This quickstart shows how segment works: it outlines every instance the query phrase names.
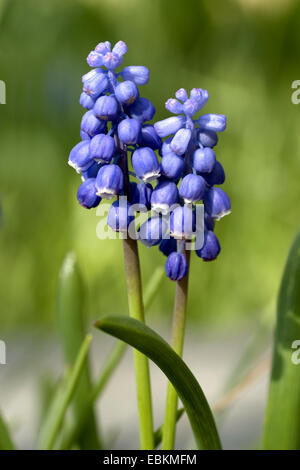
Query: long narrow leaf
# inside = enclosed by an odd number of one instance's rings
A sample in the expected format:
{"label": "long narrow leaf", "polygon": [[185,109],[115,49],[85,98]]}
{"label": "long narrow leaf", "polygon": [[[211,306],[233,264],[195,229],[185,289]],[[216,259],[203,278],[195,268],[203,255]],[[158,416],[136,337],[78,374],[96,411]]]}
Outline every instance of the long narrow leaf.
{"label": "long narrow leaf", "polygon": [[62,425],[66,411],[72,399],[83,372],[90,344],[92,339],[92,335],[87,335],[79,351],[76,361],[65,382],[54,398],[53,402],[49,409],[45,422],[40,434],[40,443],[39,447],[44,450],[51,450],[54,446]]}
{"label": "long narrow leaf", "polygon": [[200,386],[191,371],[184,362],[160,336],[151,329],[139,321],[123,316],[105,316],[95,323],[96,327],[126,342],[147,356],[158,365],[168,378],[175,388],[183,404],[189,418],[194,434],[197,445],[199,449],[221,449],[220,441],[212,413],[204,394]]}
{"label": "long narrow leaf", "polygon": [[300,231],[291,248],[283,276],[278,301],[277,320],[274,343],[273,360],[268,402],[265,422],[264,441],[264,449],[295,450],[300,449],[300,365],[293,361],[293,352],[295,356],[293,344],[300,339]]}

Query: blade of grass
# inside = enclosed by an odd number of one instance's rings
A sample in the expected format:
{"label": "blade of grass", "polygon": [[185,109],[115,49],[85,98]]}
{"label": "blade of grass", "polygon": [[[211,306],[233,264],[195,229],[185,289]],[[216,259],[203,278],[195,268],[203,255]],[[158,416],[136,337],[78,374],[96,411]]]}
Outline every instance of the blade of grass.
{"label": "blade of grass", "polygon": [[[58,327],[60,335],[62,347],[66,363],[69,368],[73,365],[80,347],[85,336],[84,306],[85,290],[81,275],[74,253],[69,253],[64,260],[59,276],[57,296],[57,309]],[[92,387],[91,383],[89,361],[87,357],[82,374],[72,401],[72,409],[74,422],[78,421],[79,417],[85,409],[85,401]],[[88,411],[88,415],[82,430],[78,435],[78,444],[81,449],[98,449],[102,447],[98,435],[96,418],[92,405]]]}
{"label": "blade of grass", "polygon": [[300,339],[300,231],[291,248],[285,268],[280,288],[277,312],[277,320],[275,332],[272,368],[265,421],[263,449],[290,450],[300,450],[300,366],[293,362],[293,342]]}
{"label": "blade of grass", "polygon": [[[154,445],[156,449],[160,444],[161,444],[163,435],[163,425],[161,425],[154,433]],[[176,418],[176,423],[178,422],[184,413],[184,408],[179,408],[181,409],[177,409]]]}
{"label": "blade of grass", "polygon": [[15,448],[13,441],[12,441],[8,427],[0,412],[0,450],[14,450]]}
{"label": "blade of grass", "polygon": [[87,335],[82,344],[73,367],[68,375],[67,379],[65,381],[63,386],[55,396],[51,406],[47,415],[47,417],[41,430],[39,448],[45,450],[52,450],[62,426],[66,411],[73,397],[83,372],[90,344],[92,339],[92,335]]}
{"label": "blade of grass", "polygon": [[165,341],[158,334],[141,322],[137,320],[123,316],[107,316],[100,319],[95,325],[99,329],[126,342],[156,363],[165,374],[176,390],[183,404],[189,418],[196,442],[199,449],[221,449],[221,445],[213,416],[205,396],[199,384],[190,370],[184,362]]}

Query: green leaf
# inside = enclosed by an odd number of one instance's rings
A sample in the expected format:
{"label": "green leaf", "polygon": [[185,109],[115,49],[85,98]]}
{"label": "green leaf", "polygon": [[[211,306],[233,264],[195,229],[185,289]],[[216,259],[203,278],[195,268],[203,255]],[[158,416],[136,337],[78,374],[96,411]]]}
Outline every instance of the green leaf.
{"label": "green leaf", "polygon": [[185,363],[163,339],[151,329],[142,323],[134,319],[123,316],[105,316],[95,323],[96,327],[126,342],[147,356],[160,367],[176,390],[183,404],[189,418],[196,442],[199,449],[221,449],[220,441],[212,413],[204,394],[200,386],[192,373]]}
{"label": "green leaf", "polygon": [[293,346],[294,341],[300,340],[300,231],[291,248],[286,265],[281,284],[279,295],[277,313],[277,319],[274,342],[273,360],[264,431],[264,441],[263,445],[265,449],[292,450],[300,449],[300,364],[293,363],[293,354],[295,350]]}
{"label": "green leaf", "polygon": [[62,426],[66,411],[73,397],[83,372],[90,344],[92,339],[92,335],[87,335],[79,351],[74,365],[62,386],[58,390],[50,407],[46,418],[40,433],[39,443],[39,447],[44,450],[51,450],[54,446],[57,438]]}
{"label": "green leaf", "polygon": [[9,430],[0,412],[0,450],[14,450],[15,448],[12,440],[10,434]]}
{"label": "green leaf", "polygon": [[[57,298],[57,306],[58,328],[60,335],[63,352],[67,366],[71,367],[74,363],[78,352],[86,333],[84,313],[85,290],[81,275],[74,253],[69,253],[64,260],[59,276]],[[85,449],[99,449],[101,446],[98,435],[95,413],[92,404],[88,411],[85,406],[86,397],[90,392],[92,386],[90,376],[89,360],[88,357],[72,402],[72,411],[75,424],[84,411],[87,414],[85,423],[77,437],[77,442],[80,448]]]}

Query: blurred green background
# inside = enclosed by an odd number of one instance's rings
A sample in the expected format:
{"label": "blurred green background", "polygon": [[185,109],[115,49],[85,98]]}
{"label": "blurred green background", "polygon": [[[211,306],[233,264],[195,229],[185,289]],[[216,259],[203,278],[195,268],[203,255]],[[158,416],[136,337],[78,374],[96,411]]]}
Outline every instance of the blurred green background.
{"label": "blurred green background", "polygon": [[[71,249],[76,252],[89,292],[87,310],[93,319],[104,313],[122,313],[127,311],[121,242],[113,240],[101,241],[96,236],[97,217],[94,211],[86,211],[78,205],[75,193],[81,180],[67,164],[69,150],[79,141],[79,125],[83,112],[78,103],[81,86],[81,75],[88,70],[85,58],[99,41],[109,40],[113,43],[122,38],[130,48],[125,57],[125,64],[147,65],[150,69],[150,83],[141,91],[157,108],[156,120],[168,116],[163,104],[179,88],[207,88],[211,96],[205,111],[228,115],[228,130],[221,136],[216,152],[227,173],[226,189],[232,199],[232,214],[219,222],[216,231],[221,241],[222,253],[216,262],[206,264],[192,256],[189,314],[195,321],[212,322],[221,327],[257,317],[276,295],[288,248],[299,226],[300,136],[300,107],[291,103],[291,83],[300,77],[299,63],[300,39],[300,2],[289,0],[202,0],[81,0],[55,0],[44,2],[36,0],[10,0],[1,2],[0,53],[0,77],[7,85],[7,105],[0,105],[0,198],[1,210],[0,233],[0,274],[1,330],[30,328],[34,325],[52,328],[55,324],[55,296],[57,275],[65,253]],[[161,287],[162,293],[152,305],[150,315],[165,317],[171,314],[174,284],[165,279]],[[156,267],[166,261],[157,250],[140,247],[143,277],[147,281]]]}

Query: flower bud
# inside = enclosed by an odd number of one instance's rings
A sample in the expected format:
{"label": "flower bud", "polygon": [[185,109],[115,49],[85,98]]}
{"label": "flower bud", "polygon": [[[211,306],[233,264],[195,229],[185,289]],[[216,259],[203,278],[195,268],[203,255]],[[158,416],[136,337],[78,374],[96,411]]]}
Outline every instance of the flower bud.
{"label": "flower bud", "polygon": [[209,94],[208,94],[207,90],[206,90],[199,88],[193,88],[190,93],[190,98],[198,103],[198,111],[205,106],[209,98]]}
{"label": "flower bud", "polygon": [[149,79],[149,70],[144,66],[128,66],[123,69],[121,73],[123,79],[126,80],[130,80],[134,82],[138,85],[143,85],[148,83]]}
{"label": "flower bud", "polygon": [[146,183],[140,183],[138,184],[134,182],[130,183],[131,189],[131,197],[132,205],[139,205],[140,207],[140,211],[143,212],[146,210],[150,210],[151,208],[151,197],[153,189],[150,183],[144,184]]}
{"label": "flower bud", "polygon": [[109,135],[102,134],[98,134],[91,139],[90,144],[90,153],[92,158],[97,162],[110,163],[113,157],[115,150],[115,143],[113,138]]}
{"label": "flower bud", "polygon": [[97,195],[101,197],[106,199],[110,199],[121,194],[123,190],[124,181],[123,174],[119,166],[113,164],[105,165],[101,167],[98,173],[96,180]]}
{"label": "flower bud", "polygon": [[80,186],[77,192],[77,198],[79,203],[84,207],[88,209],[90,209],[96,207],[100,203],[101,199],[99,196],[97,196],[95,184],[95,178],[89,178],[84,181]]}
{"label": "flower bud", "polygon": [[103,65],[109,70],[113,70],[118,67],[122,64],[123,60],[122,56],[120,56],[116,54],[113,52],[107,52],[103,57]]}
{"label": "flower bud", "polygon": [[158,245],[167,232],[168,225],[165,219],[161,217],[152,217],[145,221],[141,226],[138,231],[139,239],[145,246],[149,247],[153,246]]}
{"label": "flower bud", "polygon": [[134,219],[134,215],[130,215],[130,204],[121,197],[121,198],[113,203],[110,208],[108,213],[107,222],[108,226],[113,230],[119,232],[127,232],[129,225]]}
{"label": "flower bud", "polygon": [[87,75],[83,77],[83,91],[93,98],[94,100],[98,98],[108,87],[109,84],[107,76],[103,71],[102,69],[95,69],[95,73],[90,75],[86,74]]}
{"label": "flower bud", "polygon": [[95,47],[95,51],[103,55],[107,54],[106,53],[111,51],[111,43],[108,41],[104,41],[106,42],[101,42]]}
{"label": "flower bud", "polygon": [[78,144],[74,146],[69,155],[69,157],[68,164],[71,166],[79,173],[86,170],[93,164],[93,160],[90,155],[89,148],[89,140],[85,140],[78,143]]}
{"label": "flower bud", "polygon": [[177,131],[185,125],[185,117],[183,116],[174,116],[163,120],[159,121],[154,124],[154,127],[157,133],[161,138],[166,137],[171,134],[175,134]]}
{"label": "flower bud", "polygon": [[152,193],[151,200],[151,205],[153,210],[160,213],[164,214],[168,214],[172,206],[178,202],[178,192],[177,185],[173,182],[167,181],[163,181],[158,183],[158,184],[155,188]]}
{"label": "flower bud", "polygon": [[174,99],[168,99],[166,103],[165,104],[166,109],[172,113],[175,114],[179,114],[183,112],[183,107],[181,103],[178,100]]}
{"label": "flower bud", "polygon": [[113,53],[119,55],[117,56],[122,57],[128,50],[128,48],[125,42],[123,41],[118,41],[115,45],[112,50]]}
{"label": "flower bud", "polygon": [[180,88],[182,89],[177,90],[175,94],[176,98],[181,101],[184,102],[188,99],[188,95],[186,90],[184,88]]}
{"label": "flower bud", "polygon": [[171,237],[170,238],[166,238],[161,241],[159,246],[159,250],[166,256],[169,256],[172,252],[176,252],[177,248],[177,240]]}
{"label": "flower bud", "polygon": [[199,125],[201,129],[210,130],[217,132],[221,132],[225,130],[226,128],[226,117],[225,115],[217,114],[205,114],[207,115],[202,115],[198,120]]}
{"label": "flower bud", "polygon": [[216,157],[214,151],[210,148],[201,148],[203,149],[198,149],[194,152],[193,157],[193,166],[195,170],[201,173],[210,173],[213,169],[216,161]]}
{"label": "flower bud", "polygon": [[188,203],[198,202],[203,198],[206,188],[205,180],[200,176],[192,174],[187,174],[182,180],[180,185],[179,192],[180,196]]}
{"label": "flower bud", "polygon": [[137,87],[135,83],[132,81],[127,80],[120,83],[118,85],[115,90],[115,94],[118,101],[124,104],[129,105],[133,103],[138,97],[139,96],[139,92]]}
{"label": "flower bud", "polygon": [[143,180],[144,182],[148,182],[157,178],[160,174],[160,167],[156,155],[152,149],[148,147],[143,147],[134,151],[132,157],[132,164],[135,172],[137,176]]}
{"label": "flower bud", "polygon": [[90,67],[102,67],[104,62],[103,59],[103,55],[95,51],[91,51],[88,56],[87,58],[87,62]]}
{"label": "flower bud", "polygon": [[145,98],[139,97],[133,104],[128,107],[128,112],[132,118],[136,119],[141,123],[143,123],[152,119],[155,113],[155,108],[151,102],[147,99]]}
{"label": "flower bud", "polygon": [[193,99],[189,99],[187,100],[186,100],[183,106],[183,111],[186,115],[191,117],[192,116],[200,110],[199,105],[197,101]]}
{"label": "flower bud", "polygon": [[161,173],[168,178],[177,180],[181,176],[184,166],[184,159],[180,156],[177,155],[172,152],[170,153],[165,155],[161,160]]}
{"label": "flower bud", "polygon": [[80,96],[80,98],[79,102],[82,107],[88,110],[92,109],[94,105],[94,101],[91,96],[84,92],[82,92]]}
{"label": "flower bud", "polygon": [[191,137],[191,131],[190,129],[182,128],[177,131],[170,144],[172,151],[178,155],[183,155],[186,151],[190,141]]}
{"label": "flower bud", "polygon": [[140,122],[135,119],[131,119],[129,118],[121,121],[118,126],[118,134],[119,138],[123,143],[127,145],[132,144],[136,144],[138,140],[141,128]]}
{"label": "flower bud", "polygon": [[217,257],[220,252],[221,248],[217,237],[213,231],[208,230],[204,232],[204,243],[201,249],[197,250],[196,251],[197,256],[201,258],[205,261],[211,261],[217,258]]}
{"label": "flower bud", "polygon": [[204,199],[204,203],[205,211],[212,217],[218,220],[222,218],[223,216],[228,215],[231,211],[231,206],[230,199],[226,193],[222,189],[217,187],[214,187],[207,190]]}
{"label": "flower bud", "polygon": [[219,161],[216,161],[216,162],[211,173],[207,173],[203,174],[202,175],[209,186],[220,185],[224,183],[225,181],[225,173],[223,167]]}
{"label": "flower bud", "polygon": [[179,206],[171,213],[170,220],[170,232],[171,236],[177,239],[191,239],[195,231],[195,215],[191,208],[187,206]]}
{"label": "flower bud", "polygon": [[205,147],[209,147],[212,148],[217,145],[218,141],[218,136],[216,132],[212,130],[201,130],[199,133],[198,140],[199,138],[199,143]]}
{"label": "flower bud", "polygon": [[174,281],[178,281],[185,277],[187,274],[188,270],[188,266],[185,255],[175,252],[174,252],[169,255],[165,264],[165,270],[168,277],[169,278]]}
{"label": "flower bud", "polygon": [[160,149],[161,148],[162,142],[160,138],[157,134],[153,126],[149,124],[147,125],[142,126],[138,141],[139,145],[145,147],[149,147],[154,150]]}
{"label": "flower bud", "polygon": [[106,127],[106,123],[105,122],[98,119],[94,114],[93,110],[88,110],[83,116],[81,122],[81,130],[87,133],[91,137],[101,132],[105,131]]}
{"label": "flower bud", "polygon": [[98,98],[94,106],[93,112],[97,118],[108,121],[114,120],[116,118],[118,111],[118,103],[116,99],[112,96],[105,95]]}

